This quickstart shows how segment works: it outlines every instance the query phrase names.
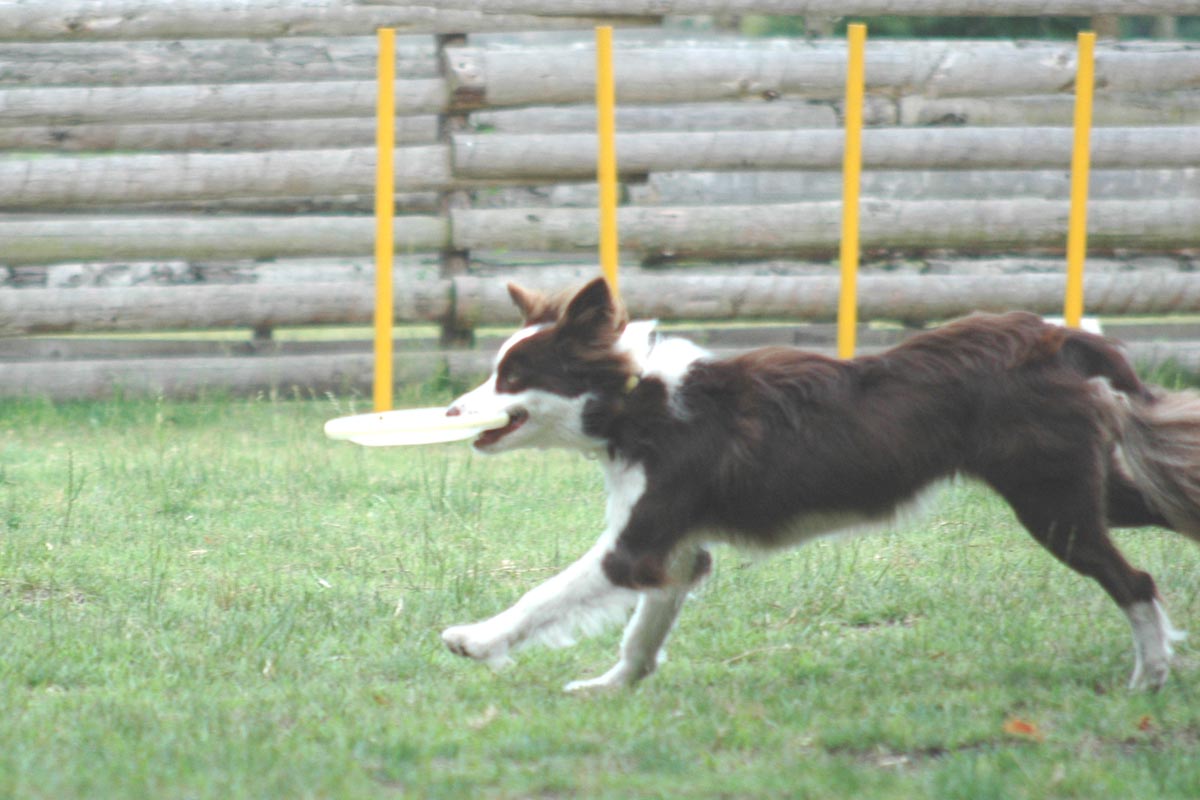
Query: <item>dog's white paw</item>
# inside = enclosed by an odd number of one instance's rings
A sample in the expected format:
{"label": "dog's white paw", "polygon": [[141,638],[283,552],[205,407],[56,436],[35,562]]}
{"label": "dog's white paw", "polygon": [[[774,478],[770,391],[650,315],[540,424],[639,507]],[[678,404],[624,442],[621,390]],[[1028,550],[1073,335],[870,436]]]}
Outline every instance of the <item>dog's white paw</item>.
{"label": "dog's white paw", "polygon": [[630,687],[654,670],[639,669],[622,661],[601,676],[592,679],[572,681],[564,687],[564,692],[580,694],[595,693],[620,690]]}
{"label": "dog's white paw", "polygon": [[1156,691],[1162,688],[1169,676],[1169,665],[1174,652],[1173,644],[1187,637],[1185,633],[1174,628],[1160,603],[1156,601],[1135,604],[1126,609],[1133,631],[1135,650],[1135,666],[1129,685],[1130,689]]}
{"label": "dog's white paw", "polygon": [[616,691],[626,688],[632,684],[631,682],[609,680],[605,675],[593,679],[572,681],[564,687],[564,692],[581,695],[595,693]]}
{"label": "dog's white paw", "polygon": [[509,646],[505,631],[499,630],[493,625],[484,622],[470,625],[454,626],[443,631],[442,640],[450,651],[457,655],[484,662],[495,669],[511,664],[512,660],[509,656]]}
{"label": "dog's white paw", "polygon": [[1137,664],[1130,681],[1129,688],[1136,691],[1144,690],[1157,691],[1161,689],[1169,676],[1169,663],[1164,658]]}

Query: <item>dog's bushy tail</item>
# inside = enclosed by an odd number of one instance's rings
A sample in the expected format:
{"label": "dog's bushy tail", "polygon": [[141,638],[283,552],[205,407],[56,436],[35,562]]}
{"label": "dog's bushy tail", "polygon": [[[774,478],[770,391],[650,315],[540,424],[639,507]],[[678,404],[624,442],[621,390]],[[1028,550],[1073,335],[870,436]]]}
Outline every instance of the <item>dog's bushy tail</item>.
{"label": "dog's bushy tail", "polygon": [[1180,532],[1200,542],[1200,391],[1171,391],[1149,387],[1138,378],[1129,362],[1110,339],[1079,331],[1068,331],[1062,352],[1068,363],[1091,378],[1104,378],[1091,382],[1108,416],[1107,423],[1116,447],[1114,454],[1120,469],[1127,473],[1148,504]]}
{"label": "dog's bushy tail", "polygon": [[1158,391],[1145,398],[1135,397],[1120,405],[1119,458],[1148,503],[1170,522],[1173,528],[1200,542],[1200,393],[1193,391]]}

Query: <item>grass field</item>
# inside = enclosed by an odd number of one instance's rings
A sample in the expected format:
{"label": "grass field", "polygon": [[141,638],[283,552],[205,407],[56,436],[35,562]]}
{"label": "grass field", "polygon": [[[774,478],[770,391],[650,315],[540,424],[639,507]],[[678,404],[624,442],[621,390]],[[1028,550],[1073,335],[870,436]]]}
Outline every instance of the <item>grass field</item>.
{"label": "grass field", "polygon": [[[951,486],[903,529],[854,540],[831,540],[760,562],[720,548],[713,577],[685,610],[662,671],[632,692],[581,698],[562,694],[561,685],[610,667],[620,632],[616,630],[564,651],[524,650],[516,665],[498,674],[445,653],[437,636],[443,627],[492,614],[583,551],[602,527],[601,481],[594,464],[563,454],[530,453],[483,460],[463,446],[370,450],[323,439],[322,420],[356,409],[328,401],[256,400],[182,404],[136,401],[60,405],[6,401],[0,410],[0,797],[23,798],[755,797],[870,798],[1200,797],[1200,674],[1193,648],[1184,642],[1172,680],[1159,695],[1128,692],[1133,649],[1125,619],[1096,586],[1069,573],[1036,547],[997,500],[973,485]],[[1200,551],[1179,537],[1141,530],[1118,535],[1131,560],[1156,574],[1176,625],[1200,629]]]}

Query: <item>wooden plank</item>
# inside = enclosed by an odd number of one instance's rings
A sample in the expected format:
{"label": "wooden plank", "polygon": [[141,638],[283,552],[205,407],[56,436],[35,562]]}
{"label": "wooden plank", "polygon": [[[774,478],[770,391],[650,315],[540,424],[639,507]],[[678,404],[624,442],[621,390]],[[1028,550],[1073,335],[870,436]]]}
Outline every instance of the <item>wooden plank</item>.
{"label": "wooden plank", "polygon": [[[200,356],[213,357],[280,356],[361,353],[370,352],[370,341],[288,341],[251,339],[225,340],[129,338],[109,339],[89,336],[65,337],[36,336],[32,337],[0,338],[0,361],[46,362],[109,359],[179,358]],[[422,349],[435,349],[436,342],[428,341]]]}
{"label": "wooden plank", "polygon": [[[667,171],[766,170],[835,170],[840,168],[844,136],[840,130],[795,130],[638,133],[618,134],[619,170],[625,175]],[[1071,128],[952,128],[929,130],[881,129],[864,132],[863,167],[873,169],[1059,169],[1070,165],[1072,142]],[[462,135],[453,137],[453,173],[464,178],[522,180],[589,179],[595,174],[596,135],[555,133],[546,135]],[[1150,167],[1187,168],[1200,164],[1200,132],[1193,126],[1149,128],[1097,128],[1092,135],[1092,166],[1097,169]]]}
{"label": "wooden plank", "polygon": [[[0,362],[0,396],[48,397],[59,400],[108,398],[119,392],[124,395],[160,395],[175,398],[195,397],[214,392],[248,395],[271,392],[308,397],[330,394],[369,396],[373,363],[369,353],[281,356],[165,358],[47,362]],[[472,376],[486,374],[490,357],[474,350],[442,353],[410,353],[396,359],[395,378],[400,385],[425,381],[448,370],[456,376]]]}
{"label": "wooden plank", "polygon": [[[1193,0],[1031,0],[989,0],[985,3],[968,0],[438,0],[443,8],[475,9],[487,14],[522,14],[556,16],[609,13],[632,15],[648,13],[667,15],[717,14],[726,15],[755,14],[828,16],[832,17],[886,15],[917,16],[1059,16],[1191,14],[1197,11]],[[376,7],[405,5],[407,0],[360,0],[364,5]]]}
{"label": "wooden plank", "polygon": [[[17,88],[0,89],[0,126],[189,122],[370,116],[375,88],[373,81],[331,81],[150,86]],[[744,100],[783,97],[836,98],[846,55],[835,48],[798,43],[760,48],[720,44],[619,48],[617,91],[621,104]],[[1073,48],[1064,44],[1018,46],[1007,42],[886,42],[867,53],[869,90],[935,97],[1064,94],[1073,79]],[[411,115],[445,112],[456,96],[455,108],[500,107],[591,102],[595,67],[587,52],[576,48],[487,49],[464,47],[447,49],[447,77],[397,81],[397,105]],[[1101,46],[1097,55],[1097,82],[1109,91],[1157,93],[1200,86],[1200,44],[1156,48]]]}
{"label": "wooden plank", "polygon": [[[808,202],[840,199],[841,179],[839,171],[805,172],[777,170],[769,171],[708,173],[698,172],[649,174],[645,184],[628,184],[629,204],[642,206],[705,205],[736,205],[752,203]],[[1069,194],[1069,176],[1061,169],[1041,170],[943,170],[914,171],[870,170],[863,175],[862,196],[885,200],[977,200],[1025,197],[1065,201]],[[1200,168],[1172,170],[1094,170],[1089,193],[1094,200],[1193,199],[1200,196]],[[587,190],[580,186],[581,196]]]}
{"label": "wooden plank", "polygon": [[[803,100],[782,98],[774,101],[749,102],[676,103],[669,105],[624,105],[619,110],[620,132],[734,130],[788,130],[838,127],[837,111],[831,104],[813,103]],[[498,134],[541,134],[594,132],[596,128],[596,113],[593,105],[576,105],[476,111],[471,118],[477,129]],[[875,118],[874,124],[894,124],[896,117],[889,100],[889,110]]]}
{"label": "wooden plank", "polygon": [[[289,217],[261,216],[66,216],[52,217],[11,215],[0,218],[0,241],[4,242],[3,262],[10,266],[67,261],[183,259],[187,260],[254,259],[317,256],[361,256],[373,252],[374,225],[370,216],[336,216],[316,215]],[[436,251],[446,246],[450,238],[447,219],[429,216],[401,216],[396,219],[395,240],[400,251]]]}
{"label": "wooden plank", "polygon": [[[156,123],[225,122],[243,120],[349,117],[370,117],[374,105],[375,85],[373,81],[322,81],[310,82],[256,83],[115,87],[0,88],[0,127],[45,125]],[[396,80],[397,106],[410,114],[437,114],[447,106],[446,84],[441,78]]]}
{"label": "wooden plank", "polygon": [[[373,319],[374,291],[370,284],[341,282],[282,285],[232,284],[211,286],[44,289],[0,289],[0,335],[85,332],[121,332],[237,328],[257,329],[289,326],[335,324],[367,324]],[[396,318],[411,322],[437,322],[451,313],[450,284],[440,279],[417,281],[400,278],[395,282],[394,303]]]}
{"label": "wooden plank", "polygon": [[[4,261],[9,267],[58,261],[183,259],[191,260],[363,255],[372,251],[372,221],[366,216],[235,217],[165,216],[10,216],[0,217],[0,241],[5,242]],[[736,206],[678,207],[625,207],[618,212],[624,248],[647,261],[702,258],[785,256],[826,258],[837,249],[838,202],[815,202]],[[863,203],[862,246],[918,254],[940,249],[979,253],[1031,248],[1062,249],[1066,203],[1025,198],[1016,200],[948,201],[903,201],[869,200]],[[595,210],[572,208],[455,209],[449,217],[401,216],[395,220],[398,251],[425,252],[442,249],[583,252],[594,249],[597,235]],[[1094,254],[1112,250],[1152,252],[1200,246],[1200,200],[1176,199],[1127,201],[1099,200],[1092,204],[1090,226]]]}
{"label": "wooden plank", "polygon": [[[784,319],[829,322],[836,318],[839,279],[835,276],[778,276],[645,274],[627,275],[622,282],[622,297],[634,318],[670,320]],[[895,320],[913,324],[956,317],[978,310],[999,311],[1022,309],[1044,314],[1061,314],[1063,276],[1027,274],[998,277],[991,275],[862,275],[859,281],[859,320]],[[1090,314],[1115,315],[1194,313],[1200,310],[1200,273],[1160,273],[1092,275],[1085,286],[1085,304]],[[514,314],[502,281],[458,277],[455,282],[456,313],[464,324],[511,324]]]}
{"label": "wooden plank", "polygon": [[[762,205],[689,207],[624,207],[618,212],[623,248],[650,262],[691,258],[740,258],[773,255],[827,258],[837,251],[840,203],[818,202]],[[1027,198],[1016,200],[951,201],[863,201],[861,240],[865,252],[875,248],[918,253],[944,248],[966,253],[1032,248],[1063,248],[1068,204]],[[594,210],[553,208],[454,211],[452,229],[455,247],[474,250],[500,246],[514,250],[576,252],[594,249],[598,237]],[[1200,245],[1200,200],[1096,201],[1091,210],[1091,240],[1095,254],[1110,248],[1151,251]]]}
{"label": "wooden plank", "polygon": [[[309,398],[328,395],[367,398],[371,388],[372,360],[369,352],[282,356],[167,358],[42,362],[0,362],[0,397],[43,397],[56,400],[99,399],[117,394],[163,396],[173,398],[197,397],[216,392],[245,396],[272,392]],[[396,379],[399,384],[419,383],[447,373],[458,380],[479,380],[490,369],[491,353],[471,350],[459,351],[404,353],[396,362]],[[1134,343],[1128,349],[1133,361],[1146,369],[1168,361],[1185,370],[1200,373],[1200,342]],[[733,355],[744,347],[719,348],[717,356]],[[805,349],[833,356],[832,348],[817,346]],[[864,345],[863,354],[877,351],[880,345]]]}
{"label": "wooden plank", "polygon": [[[173,0],[168,4],[157,0],[59,0],[53,3],[11,2],[0,4],[0,41],[37,42],[48,41],[235,38],[240,37],[278,37],[323,35],[369,35],[381,27],[395,28],[400,34],[424,34],[571,29],[599,24],[600,19],[558,19],[524,15],[486,15],[469,7],[462,10],[440,8],[440,0],[421,7],[408,2],[398,7],[368,7],[338,0]],[[658,16],[623,17],[600,12],[605,24],[645,24]]]}
{"label": "wooden plank", "polygon": [[[69,332],[104,332],[273,327],[330,324],[368,324],[372,319],[373,293],[370,284],[361,282],[282,285],[240,285],[175,287],[129,287],[117,289],[0,289],[0,334],[9,336]],[[672,320],[786,319],[829,322],[836,316],[837,276],[626,275],[621,293],[633,317]],[[1062,276],[1050,274],[1022,274],[997,279],[995,275],[863,275],[860,280],[860,319],[892,319],[915,323],[951,318],[976,310],[999,311],[1021,309],[1053,314],[1061,310]],[[396,319],[430,324],[453,316],[459,326],[514,325],[517,317],[501,281],[461,276],[451,280],[398,280],[395,291]],[[1200,310],[1200,273],[1159,272],[1138,274],[1122,273],[1092,275],[1085,288],[1088,312],[1103,315],[1193,314]]]}
{"label": "wooden plank", "polygon": [[[834,103],[815,103],[804,99],[783,97],[771,100],[697,103],[680,102],[669,105],[623,105],[620,110],[620,130],[625,133],[644,131],[783,130],[839,127]],[[1028,125],[1071,126],[1073,106],[1059,94],[1012,97],[928,97],[910,94],[893,99],[885,96],[867,96],[864,123],[869,126],[899,125],[940,126],[989,126],[1018,127]],[[1200,91],[1181,90],[1173,92],[1101,92],[1095,99],[1095,123],[1105,126],[1200,124]],[[481,110],[471,116],[478,128],[501,134],[587,133],[595,130],[595,109],[583,105]]]}
{"label": "wooden plank", "polygon": [[[18,160],[0,160],[0,207],[29,209],[242,198],[322,196],[373,193],[375,182],[376,150],[370,147],[252,153],[216,154],[164,154]],[[398,191],[436,191],[458,186],[450,171],[449,149],[444,145],[403,148],[395,159],[395,183]]]}
{"label": "wooden plank", "polygon": [[[1039,95],[1024,97],[924,97],[910,95],[896,100],[896,125],[996,125],[1001,126],[1024,125],[1071,125],[1074,111],[1072,104],[1057,95]],[[1102,92],[1095,97],[1094,117],[1097,125],[1200,125],[1200,92],[1183,90],[1172,92]]]}
{"label": "wooden plank", "polygon": [[[0,86],[113,86],[282,81],[373,80],[375,75],[375,47],[373,37],[340,37],[333,36],[269,39],[235,39],[48,43],[0,42]],[[407,78],[433,78],[439,74],[432,38],[414,37],[398,42],[396,75]]]}
{"label": "wooden plank", "polygon": [[[19,127],[0,127],[0,149],[65,153],[107,151],[239,151],[365,147],[374,143],[374,119],[349,117],[293,120],[246,120],[226,122],[134,123],[114,123],[62,124]],[[437,117],[433,115],[396,117],[396,132],[398,145],[431,144],[437,140]]]}
{"label": "wooden plank", "polygon": [[[0,209],[28,209],[277,197],[330,196],[371,193],[375,178],[373,148],[332,149],[225,154],[166,154],[18,160],[0,160]],[[451,144],[401,148],[395,155],[395,183],[399,191],[446,191],[504,182],[520,185],[594,179],[596,143],[595,134],[453,136]],[[800,131],[635,133],[618,136],[619,166],[625,176],[664,171],[731,170],[836,170],[841,160],[842,133],[835,130]],[[1064,128],[957,128],[936,130],[873,130],[864,136],[864,166],[871,169],[1064,169],[1070,162],[1072,132]],[[1200,162],[1200,135],[1191,127],[1097,129],[1093,135],[1094,168],[1188,168]]]}
{"label": "wooden plank", "polygon": [[[677,46],[627,46],[618,48],[617,99],[620,104],[745,100],[784,97],[838,98],[842,86],[846,56],[843,48],[814,46],[800,40],[769,44],[709,42]],[[881,41],[867,46],[867,91],[942,97],[1067,94],[1074,83],[1074,43],[1025,43],[994,41],[942,41],[896,42]],[[470,107],[507,107],[588,102],[594,89],[595,67],[588,49],[539,47],[496,49],[461,47],[446,56],[446,68],[450,94],[466,93]],[[1196,88],[1200,81],[1200,45],[1125,47],[1108,42],[1096,50],[1096,84],[1116,92],[1157,92]]]}

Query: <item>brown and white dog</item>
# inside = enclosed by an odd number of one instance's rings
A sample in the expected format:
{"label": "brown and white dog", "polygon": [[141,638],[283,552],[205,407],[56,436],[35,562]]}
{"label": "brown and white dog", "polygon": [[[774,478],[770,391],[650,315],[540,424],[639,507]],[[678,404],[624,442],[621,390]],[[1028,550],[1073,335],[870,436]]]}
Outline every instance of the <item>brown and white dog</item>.
{"label": "brown and white dog", "polygon": [[1151,576],[1130,566],[1108,536],[1109,527],[1158,525],[1200,540],[1200,396],[1143,385],[1111,340],[1053,325],[1029,313],[977,314],[921,334],[882,354],[841,361],[781,346],[721,359],[682,339],[659,337],[652,322],[629,322],[601,278],[574,293],[552,296],[508,286],[526,324],[501,347],[490,380],[454,402],[446,413],[506,410],[510,424],[479,436],[474,447],[487,454],[523,447],[565,447],[598,458],[607,480],[607,525],[599,540],[581,559],[490,620],[446,629],[442,639],[457,654],[497,664],[526,642],[563,645],[632,610],[615,667],[595,679],[570,683],[567,690],[628,686],[652,673],[687,592],[710,570],[706,545],[717,541],[763,548],[790,546],[831,531],[885,522],[930,484],[960,474],[984,481],[1003,497],[1035,539],[1071,568],[1098,581],[1129,618],[1137,657],[1130,686],[1158,689],[1168,677],[1172,641],[1183,636],[1171,627]]}

